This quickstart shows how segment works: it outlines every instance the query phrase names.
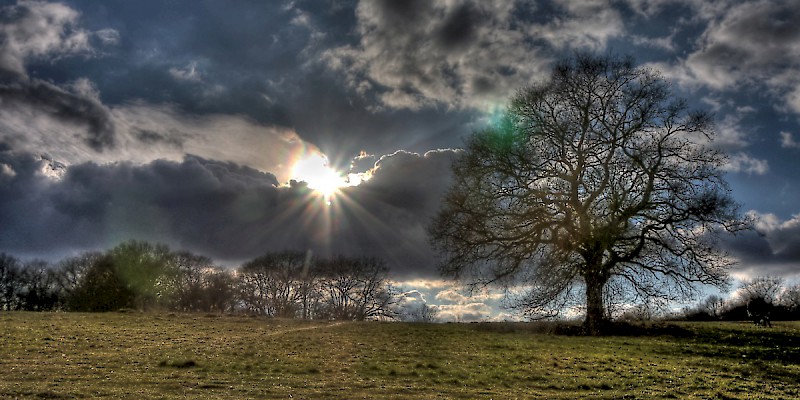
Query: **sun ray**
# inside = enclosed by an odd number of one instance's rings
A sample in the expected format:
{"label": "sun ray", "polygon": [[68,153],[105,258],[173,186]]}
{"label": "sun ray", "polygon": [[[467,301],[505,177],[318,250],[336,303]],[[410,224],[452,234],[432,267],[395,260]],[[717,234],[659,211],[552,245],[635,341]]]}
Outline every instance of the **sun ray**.
{"label": "sun ray", "polygon": [[340,188],[348,185],[347,179],[340,173],[329,166],[327,158],[323,155],[319,154],[314,154],[296,162],[292,171],[292,176],[294,180],[306,182],[308,187],[323,197],[324,201],[329,204]]}

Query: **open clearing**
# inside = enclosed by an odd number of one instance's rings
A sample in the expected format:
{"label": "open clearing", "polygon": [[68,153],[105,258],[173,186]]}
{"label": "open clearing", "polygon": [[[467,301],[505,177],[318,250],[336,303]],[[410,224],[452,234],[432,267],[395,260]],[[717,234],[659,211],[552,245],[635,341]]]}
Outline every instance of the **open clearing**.
{"label": "open clearing", "polygon": [[529,324],[439,324],[314,322],[199,314],[83,313],[40,313],[4,312],[0,314],[0,398],[88,398],[107,397],[154,398],[175,397],[200,398],[400,398],[404,399],[455,398],[603,398],[612,399],[675,398],[763,398],[786,399],[800,397],[800,323],[776,322],[771,330],[742,323],[687,323],[644,336],[577,337],[538,333],[539,328]]}

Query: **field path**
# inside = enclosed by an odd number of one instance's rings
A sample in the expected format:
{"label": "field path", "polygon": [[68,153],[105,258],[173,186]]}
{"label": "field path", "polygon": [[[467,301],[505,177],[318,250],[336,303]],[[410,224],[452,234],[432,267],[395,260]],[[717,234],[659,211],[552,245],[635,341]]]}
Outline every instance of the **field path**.
{"label": "field path", "polygon": [[344,321],[340,321],[335,323],[320,325],[316,325],[304,327],[294,328],[279,330],[265,334],[264,336],[276,336],[294,332],[309,330],[322,329],[327,328],[331,328],[342,325],[346,322]]}

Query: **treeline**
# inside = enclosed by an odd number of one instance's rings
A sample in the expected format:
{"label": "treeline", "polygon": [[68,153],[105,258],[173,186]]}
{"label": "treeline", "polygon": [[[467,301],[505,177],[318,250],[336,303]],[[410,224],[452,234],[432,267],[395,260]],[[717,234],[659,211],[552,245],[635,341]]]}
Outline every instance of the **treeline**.
{"label": "treeline", "polygon": [[713,320],[734,321],[754,320],[754,317],[768,316],[769,320],[800,320],[800,283],[788,286],[782,278],[766,276],[755,278],[742,282],[732,297],[727,299],[717,295],[712,295],[694,306],[683,310],[681,318],[696,321],[709,321]]}
{"label": "treeline", "polygon": [[105,252],[90,252],[66,259],[52,265],[42,261],[23,262],[10,255],[0,252],[0,309],[39,311],[53,310],[98,312],[131,309],[146,311],[155,310],[238,313],[291,318],[365,320],[397,317],[398,312],[392,308],[397,301],[397,294],[389,284],[388,269],[382,261],[374,258],[340,256],[326,259],[291,251],[268,253],[252,260],[235,269],[225,269],[214,265],[210,258],[183,251],[175,252],[163,245],[131,240]]}

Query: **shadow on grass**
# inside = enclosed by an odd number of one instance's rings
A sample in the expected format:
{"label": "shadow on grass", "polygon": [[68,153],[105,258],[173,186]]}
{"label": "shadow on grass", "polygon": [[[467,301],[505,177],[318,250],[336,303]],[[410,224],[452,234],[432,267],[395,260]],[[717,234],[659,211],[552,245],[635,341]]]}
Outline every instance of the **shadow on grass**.
{"label": "shadow on grass", "polygon": [[749,329],[733,326],[729,327],[723,326],[717,326],[711,327],[701,326],[693,330],[692,342],[699,345],[692,350],[707,356],[740,359],[756,359],[766,361],[778,361],[784,364],[800,365],[800,337],[790,332],[776,329]]}
{"label": "shadow on grass", "polygon": [[[582,324],[578,322],[548,321],[538,321],[534,322],[504,322],[496,323],[490,322],[470,324],[478,331],[501,333],[522,333],[545,334],[564,336],[587,336]],[[614,322],[606,325],[600,336],[662,336],[667,335],[677,337],[692,337],[695,333],[690,330],[674,324],[664,323],[638,323]]]}

